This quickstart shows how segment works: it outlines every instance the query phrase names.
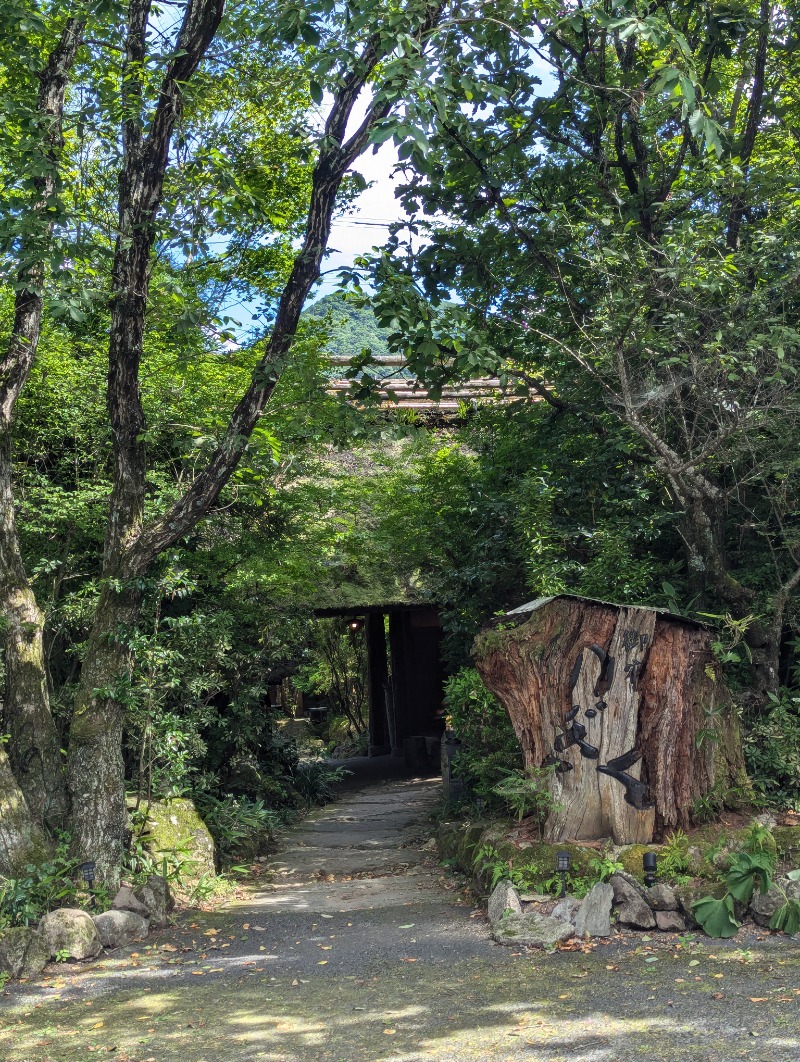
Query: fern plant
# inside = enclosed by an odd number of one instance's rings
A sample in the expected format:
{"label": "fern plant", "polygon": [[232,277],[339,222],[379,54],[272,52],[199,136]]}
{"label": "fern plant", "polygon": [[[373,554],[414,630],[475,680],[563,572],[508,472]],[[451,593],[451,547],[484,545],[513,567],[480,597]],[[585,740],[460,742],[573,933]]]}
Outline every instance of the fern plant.
{"label": "fern plant", "polygon": [[524,770],[511,772],[492,788],[492,792],[499,797],[512,809],[518,820],[530,815],[536,822],[540,840],[549,814],[558,807],[549,788],[549,779],[553,773],[554,767],[537,768],[527,766]]}

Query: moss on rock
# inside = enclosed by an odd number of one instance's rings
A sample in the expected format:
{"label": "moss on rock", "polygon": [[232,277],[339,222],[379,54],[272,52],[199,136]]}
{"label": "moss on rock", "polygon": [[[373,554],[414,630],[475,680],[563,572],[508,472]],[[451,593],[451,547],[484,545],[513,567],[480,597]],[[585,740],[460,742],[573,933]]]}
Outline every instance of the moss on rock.
{"label": "moss on rock", "polygon": [[214,840],[192,801],[184,798],[153,802],[148,809],[146,844],[156,860],[175,853],[186,862],[184,877],[196,880],[207,874],[212,876],[216,873]]}
{"label": "moss on rock", "polygon": [[776,852],[779,858],[784,860],[800,862],[800,825],[794,826],[775,827],[772,832],[776,846]]}
{"label": "moss on rock", "polygon": [[643,857],[645,853],[652,852],[658,855],[661,850],[658,845],[631,844],[623,847],[617,852],[616,861],[622,864],[624,870],[638,880],[643,882]]}
{"label": "moss on rock", "polygon": [[460,825],[456,823],[447,822],[440,824],[437,833],[437,845],[440,857],[445,860],[457,860],[459,847],[462,839]]}

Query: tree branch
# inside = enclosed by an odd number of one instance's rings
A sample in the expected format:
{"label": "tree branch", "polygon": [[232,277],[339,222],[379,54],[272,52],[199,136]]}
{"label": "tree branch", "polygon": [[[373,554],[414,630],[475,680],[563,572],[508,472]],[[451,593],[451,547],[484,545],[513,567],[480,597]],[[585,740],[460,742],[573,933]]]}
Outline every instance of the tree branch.
{"label": "tree branch", "polygon": [[[304,242],[294,261],[291,273],[280,299],[273,329],[263,355],[254,369],[250,385],[234,410],[223,438],[206,466],[168,512],[142,531],[127,551],[124,566],[127,576],[135,576],[145,572],[158,554],[188,534],[216,501],[246,449],[251,435],[273,392],[294,339],[305,300],[318,275],[331,230],[332,215],[341,183],[350,165],[366,146],[373,128],[391,109],[389,98],[374,103],[359,127],[347,142],[342,142],[355,104],[379,63],[394,49],[394,41],[375,33],[367,42],[353,69],[337,93],[329,115],[312,179],[312,190]],[[430,6],[415,35],[421,42],[439,20],[444,4],[439,0]]]}

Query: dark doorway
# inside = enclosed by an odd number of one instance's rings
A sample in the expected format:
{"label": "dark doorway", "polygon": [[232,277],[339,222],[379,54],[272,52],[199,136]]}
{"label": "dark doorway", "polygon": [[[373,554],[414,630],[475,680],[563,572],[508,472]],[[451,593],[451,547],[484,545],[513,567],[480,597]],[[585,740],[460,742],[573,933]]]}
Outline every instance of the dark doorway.
{"label": "dark doorway", "polygon": [[317,616],[351,616],[364,621],[368,661],[369,728],[369,756],[391,755],[404,760],[410,769],[422,771],[434,770],[439,764],[440,742],[444,727],[442,704],[444,673],[441,657],[442,630],[437,606],[388,604],[346,609],[319,609]]}

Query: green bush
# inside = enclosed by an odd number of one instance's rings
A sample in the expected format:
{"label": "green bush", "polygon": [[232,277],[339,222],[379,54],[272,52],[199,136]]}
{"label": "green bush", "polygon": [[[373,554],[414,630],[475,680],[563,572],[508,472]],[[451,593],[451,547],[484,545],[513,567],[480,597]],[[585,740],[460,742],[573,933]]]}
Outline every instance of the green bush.
{"label": "green bush", "polygon": [[512,810],[519,821],[524,817],[532,817],[538,827],[539,839],[543,840],[543,827],[550,813],[557,807],[549,787],[549,780],[555,767],[538,768],[529,766],[522,771],[512,771],[499,783],[493,787],[493,793],[501,798]]}
{"label": "green bush", "polygon": [[352,772],[342,767],[333,767],[323,759],[308,759],[300,762],[295,769],[291,778],[292,787],[302,801],[307,805],[324,804],[330,802],[336,795],[335,786]]}
{"label": "green bush", "polygon": [[[22,926],[37,922],[49,911],[64,906],[80,906],[88,901],[88,895],[82,882],[78,884],[80,862],[69,858],[69,837],[62,834],[52,860],[39,864],[26,866],[24,874],[16,878],[0,878],[0,929],[12,926]],[[96,904],[101,910],[107,905],[107,896],[99,890],[94,895]]]}
{"label": "green bush", "polygon": [[219,862],[222,867],[227,867],[236,860],[243,858],[252,858],[282,823],[283,819],[278,812],[267,807],[262,800],[252,800],[245,796],[235,796],[228,794],[221,798],[206,794],[198,802],[198,807],[205,823],[214,838]]}
{"label": "green bush", "polygon": [[754,787],[761,795],[765,803],[800,809],[800,696],[793,695],[794,691],[784,689],[777,695],[769,693],[769,703],[764,713],[749,720],[744,745],[746,765]]}
{"label": "green bush", "polygon": [[506,711],[494,695],[486,689],[477,671],[472,668],[464,668],[447,680],[445,691],[449,726],[462,743],[454,764],[454,771],[465,783],[472,795],[485,801],[488,807],[508,807],[494,790],[513,772],[522,772],[524,767],[521,748]]}

